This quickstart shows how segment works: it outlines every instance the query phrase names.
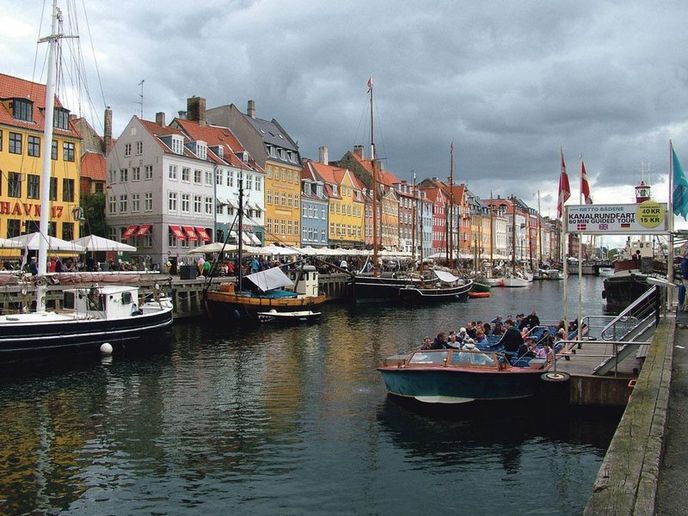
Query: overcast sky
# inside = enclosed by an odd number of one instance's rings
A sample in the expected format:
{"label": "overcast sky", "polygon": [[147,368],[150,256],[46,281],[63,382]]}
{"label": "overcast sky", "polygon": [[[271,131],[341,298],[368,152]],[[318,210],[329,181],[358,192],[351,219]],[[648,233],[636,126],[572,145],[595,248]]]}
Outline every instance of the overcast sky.
{"label": "overcast sky", "polygon": [[[578,201],[580,154],[584,157],[595,202],[633,202],[633,186],[640,180],[642,167],[658,201],[667,201],[668,144],[671,137],[684,166],[688,168],[688,30],[688,1],[484,1],[426,2],[386,1],[226,0],[143,2],[136,0],[88,0],[88,24],[83,15],[83,0],[79,0],[79,28],[93,106],[66,101],[67,107],[97,121],[93,123],[100,131],[103,105],[112,105],[117,136],[133,114],[139,114],[139,81],[144,80],[144,117],[153,120],[157,111],[164,111],[169,122],[193,94],[206,98],[208,107],[233,103],[245,112],[247,99],[255,99],[258,117],[278,120],[300,146],[302,156],[316,158],[319,145],[328,145],[330,159],[337,159],[356,144],[369,144],[369,114],[366,83],[371,75],[375,84],[375,140],[386,167],[403,179],[449,176],[449,142],[454,141],[456,182],[464,182],[480,196],[516,194],[537,209],[537,190],[541,191],[542,213],[555,216],[560,146],[564,148],[573,194],[571,202]],[[44,82],[42,48],[34,72],[34,59],[43,1],[0,0],[4,23],[0,40],[1,72]],[[47,35],[49,4],[40,34]],[[95,77],[94,50],[103,90]]]}

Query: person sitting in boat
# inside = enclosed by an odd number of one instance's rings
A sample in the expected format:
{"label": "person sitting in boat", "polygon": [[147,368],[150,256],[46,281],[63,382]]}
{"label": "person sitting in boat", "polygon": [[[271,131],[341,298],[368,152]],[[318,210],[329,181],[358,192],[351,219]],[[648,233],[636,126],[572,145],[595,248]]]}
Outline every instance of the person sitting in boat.
{"label": "person sitting in boat", "polygon": [[468,337],[475,340],[475,339],[477,335],[477,329],[476,324],[474,321],[470,321],[467,325],[466,330]]}
{"label": "person sitting in boat", "polygon": [[[542,337],[540,339],[540,344],[542,345],[546,343],[551,346],[553,345],[554,341],[554,339],[547,328],[546,327],[543,331]],[[562,331],[564,330],[559,330]]]}
{"label": "person sitting in boat", "polygon": [[549,364],[553,361],[554,357],[554,353],[551,346],[549,344],[545,343],[542,347],[537,350],[536,358],[545,359],[545,364]]}
{"label": "person sitting in boat", "polygon": [[440,332],[433,341],[431,347],[428,349],[446,349],[448,340],[447,341],[447,336],[444,332]]}
{"label": "person sitting in boat", "polygon": [[524,343],[520,345],[517,355],[518,358],[534,358],[536,355],[536,344],[534,338],[530,338],[525,340]]}
{"label": "person sitting in boat", "polygon": [[492,334],[492,329],[490,323],[486,322],[482,324],[482,328],[485,335],[486,336],[488,336]]}
{"label": "person sitting in boat", "polygon": [[487,344],[487,338],[484,331],[480,328],[479,327],[476,331],[475,343],[479,346],[481,344]]}
{"label": "person sitting in boat", "polygon": [[458,339],[457,334],[453,331],[451,331],[448,337],[446,346],[453,349],[460,349],[461,345],[461,343]]}
{"label": "person sitting in boat", "polygon": [[535,327],[540,325],[540,320],[538,316],[537,315],[535,310],[534,310],[524,319],[527,325],[531,328],[535,328]]}
{"label": "person sitting in boat", "polygon": [[472,338],[468,336],[466,328],[463,327],[459,329],[458,340],[463,344],[473,344],[476,342]]}
{"label": "person sitting in boat", "polygon": [[430,336],[425,336],[422,341],[421,349],[424,350],[432,349],[433,340]]}
{"label": "person sitting in boat", "polygon": [[520,333],[515,327],[514,320],[508,319],[505,323],[506,330],[500,341],[506,353],[513,355],[517,353],[520,346],[523,342],[523,339]]}

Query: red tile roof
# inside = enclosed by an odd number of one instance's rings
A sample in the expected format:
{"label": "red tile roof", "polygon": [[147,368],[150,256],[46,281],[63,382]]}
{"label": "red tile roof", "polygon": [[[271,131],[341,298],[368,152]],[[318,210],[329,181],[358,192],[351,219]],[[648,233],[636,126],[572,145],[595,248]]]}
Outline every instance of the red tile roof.
{"label": "red tile roof", "polygon": [[[44,127],[44,118],[46,87],[45,85],[26,80],[0,73],[0,123],[25,129],[34,130],[42,132]],[[13,117],[8,105],[4,101],[9,100],[15,98],[30,99],[33,103],[33,115],[34,121],[30,122],[17,120]],[[55,134],[67,135],[77,138],[79,137],[73,123],[70,121],[70,131],[54,128]],[[63,107],[58,97],[55,97],[55,107]]]}
{"label": "red tile roof", "polygon": [[106,162],[105,158],[102,154],[90,152],[85,152],[81,158],[81,176],[90,178],[96,181],[106,181]]}
{"label": "red tile roof", "polygon": [[[378,170],[378,182],[387,186],[391,188],[395,183],[399,183],[401,182],[392,172],[385,170]],[[372,160],[362,158],[357,154],[352,151],[351,155],[372,177],[373,171]]]}
{"label": "red tile roof", "polygon": [[192,139],[197,140],[205,141],[209,146],[226,145],[234,152],[243,152],[245,149],[233,133],[228,128],[211,125],[201,125],[197,122],[178,118],[175,118],[173,122],[178,124]]}

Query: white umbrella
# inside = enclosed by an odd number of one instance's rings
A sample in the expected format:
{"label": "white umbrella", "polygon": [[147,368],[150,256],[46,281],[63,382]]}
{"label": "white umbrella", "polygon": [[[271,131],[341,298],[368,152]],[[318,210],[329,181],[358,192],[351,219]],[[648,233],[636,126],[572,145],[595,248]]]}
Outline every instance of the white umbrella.
{"label": "white umbrella", "polygon": [[[221,252],[223,248],[223,242],[215,242],[213,243],[207,244],[197,247],[193,249],[189,250],[189,253],[200,254]],[[234,244],[225,244],[224,247],[224,252],[237,252],[238,246]]]}
{"label": "white umbrella", "polygon": [[80,253],[86,252],[85,251],[84,247],[75,243],[59,239],[55,237],[42,235],[37,232],[7,239],[9,241],[23,249],[37,250],[39,249],[40,241],[43,238],[47,239],[49,251],[60,251]]}
{"label": "white umbrella", "polygon": [[134,252],[138,249],[136,247],[113,240],[108,239],[95,235],[90,235],[71,241],[74,243],[83,247],[88,251],[113,251],[120,252],[127,251]]}
{"label": "white umbrella", "polygon": [[23,248],[21,245],[8,239],[0,238],[0,248],[13,249],[18,249]]}

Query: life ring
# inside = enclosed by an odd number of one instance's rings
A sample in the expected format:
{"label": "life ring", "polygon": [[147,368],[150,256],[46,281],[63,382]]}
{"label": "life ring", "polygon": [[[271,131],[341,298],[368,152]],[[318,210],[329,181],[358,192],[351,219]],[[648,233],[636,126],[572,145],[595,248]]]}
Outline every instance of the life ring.
{"label": "life ring", "polygon": [[570,380],[570,374],[565,372],[559,371],[549,371],[541,375],[541,379],[546,382],[558,383],[562,383]]}

